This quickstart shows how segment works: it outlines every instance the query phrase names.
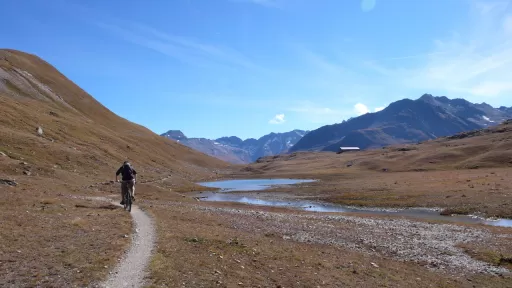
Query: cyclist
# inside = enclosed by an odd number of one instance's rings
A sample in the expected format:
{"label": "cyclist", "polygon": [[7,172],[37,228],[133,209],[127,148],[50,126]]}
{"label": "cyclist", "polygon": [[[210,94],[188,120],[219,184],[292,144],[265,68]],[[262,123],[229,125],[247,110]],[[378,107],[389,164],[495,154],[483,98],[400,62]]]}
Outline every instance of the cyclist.
{"label": "cyclist", "polygon": [[119,182],[118,177],[118,175],[122,174],[121,189],[121,194],[122,200],[120,204],[124,206],[124,201],[123,197],[124,193],[129,192],[133,203],[135,200],[134,194],[135,190],[135,185],[137,178],[137,173],[136,171],[131,165],[128,161],[124,161],[123,165],[116,171],[116,182]]}

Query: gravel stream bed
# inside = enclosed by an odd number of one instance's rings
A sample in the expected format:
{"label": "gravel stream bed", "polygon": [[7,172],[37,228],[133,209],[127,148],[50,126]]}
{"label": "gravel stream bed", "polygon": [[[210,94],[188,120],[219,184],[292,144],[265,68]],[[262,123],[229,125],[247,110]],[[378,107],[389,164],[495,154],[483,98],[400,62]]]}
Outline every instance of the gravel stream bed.
{"label": "gravel stream bed", "polygon": [[461,249],[456,244],[473,242],[484,243],[493,243],[496,237],[506,237],[512,241],[512,234],[497,235],[484,227],[474,227],[450,224],[435,224],[398,218],[370,218],[340,215],[328,215],[297,213],[268,212],[249,209],[222,208],[173,202],[152,204],[156,206],[177,206],[183,209],[198,210],[207,213],[213,213],[234,228],[244,231],[262,234],[270,234],[281,235],[285,240],[312,243],[334,245],[365,253],[373,254],[398,260],[416,262],[435,270],[456,274],[477,273],[510,274],[509,270],[486,263],[472,258]]}

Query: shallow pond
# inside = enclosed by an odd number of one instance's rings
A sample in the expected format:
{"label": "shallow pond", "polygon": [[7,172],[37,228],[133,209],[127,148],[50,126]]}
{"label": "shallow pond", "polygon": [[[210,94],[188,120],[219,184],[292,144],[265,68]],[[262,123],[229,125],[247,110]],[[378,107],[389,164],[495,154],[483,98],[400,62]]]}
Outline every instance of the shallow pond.
{"label": "shallow pond", "polygon": [[218,188],[223,192],[240,191],[255,191],[268,189],[270,186],[277,185],[288,185],[302,183],[313,182],[316,180],[302,179],[244,179],[240,180],[225,180],[209,182],[202,182],[197,184],[207,187]]}
{"label": "shallow pond", "polygon": [[197,183],[205,187],[220,188],[220,192],[203,192],[198,195],[201,201],[219,201],[245,203],[252,205],[258,205],[291,208],[317,212],[345,212],[384,216],[402,216],[433,221],[445,221],[463,223],[471,223],[505,227],[512,227],[512,219],[500,219],[494,220],[484,219],[480,217],[460,215],[446,216],[440,215],[438,211],[432,209],[422,208],[414,208],[392,209],[372,207],[352,207],[316,201],[296,199],[276,200],[258,198],[255,192],[248,196],[246,192],[244,195],[233,193],[233,191],[255,191],[264,190],[276,185],[287,185],[311,182],[316,180],[288,179],[245,179],[243,180],[229,180]]}

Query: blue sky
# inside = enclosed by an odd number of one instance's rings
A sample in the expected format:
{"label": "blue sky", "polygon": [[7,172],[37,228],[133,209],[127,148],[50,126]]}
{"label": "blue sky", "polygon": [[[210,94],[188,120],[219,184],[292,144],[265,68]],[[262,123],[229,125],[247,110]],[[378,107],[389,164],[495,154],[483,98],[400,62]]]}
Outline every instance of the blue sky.
{"label": "blue sky", "polygon": [[395,0],[159,0],[145,1],[111,0],[53,0],[49,1],[4,1],[2,7],[0,47],[16,49],[36,54],[49,62],[116,114],[143,125],[159,134],[171,129],[180,129],[189,137],[216,137],[234,135],[244,138],[261,136],[270,132],[281,132],[297,129],[313,129],[385,107],[391,102],[404,98],[416,99],[424,93],[465,98],[473,102],[485,102],[495,106],[512,106],[512,1],[440,0],[421,1]]}

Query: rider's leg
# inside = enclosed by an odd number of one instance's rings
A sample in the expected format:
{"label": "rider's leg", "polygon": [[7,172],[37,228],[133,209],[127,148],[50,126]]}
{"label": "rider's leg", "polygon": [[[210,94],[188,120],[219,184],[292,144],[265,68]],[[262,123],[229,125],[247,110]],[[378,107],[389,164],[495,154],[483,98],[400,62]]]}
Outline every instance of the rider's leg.
{"label": "rider's leg", "polygon": [[134,200],[134,196],[135,188],[134,184],[135,184],[134,180],[129,180],[131,181],[127,181],[128,190],[130,193],[130,195],[132,199],[132,201]]}
{"label": "rider's leg", "polygon": [[124,196],[128,189],[128,185],[127,185],[126,181],[121,181],[121,199],[122,199],[120,204],[123,205],[124,205]]}

